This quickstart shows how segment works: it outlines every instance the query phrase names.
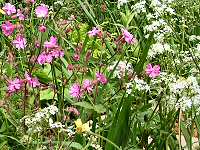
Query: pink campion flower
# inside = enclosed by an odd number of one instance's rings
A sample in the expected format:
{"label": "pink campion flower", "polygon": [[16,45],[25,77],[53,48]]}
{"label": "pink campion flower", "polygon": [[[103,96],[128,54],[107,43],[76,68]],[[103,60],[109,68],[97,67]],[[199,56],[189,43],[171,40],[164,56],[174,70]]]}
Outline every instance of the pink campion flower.
{"label": "pink campion flower", "polygon": [[75,62],[76,61],[79,61],[80,59],[80,55],[78,54],[74,54],[73,58]]}
{"label": "pink campion flower", "polygon": [[74,67],[72,64],[68,64],[67,69],[69,71],[73,71]]}
{"label": "pink campion flower", "polygon": [[97,27],[93,27],[91,31],[88,32],[89,37],[93,37],[98,35],[99,33],[100,35],[101,29],[100,31]]}
{"label": "pink campion flower", "polygon": [[46,26],[42,25],[40,25],[38,29],[40,32],[46,32]]}
{"label": "pink campion flower", "polygon": [[15,6],[9,3],[5,3],[4,7],[2,8],[6,13],[6,14],[10,16],[11,15],[15,13],[16,13],[16,9]]}
{"label": "pink campion flower", "polygon": [[3,33],[5,36],[9,36],[13,34],[11,33],[13,33],[15,29],[15,25],[14,25],[8,21],[7,21],[1,25],[1,30],[2,28]]}
{"label": "pink campion flower", "polygon": [[21,13],[23,12],[19,9],[17,11],[17,16],[19,19],[20,20],[25,20],[25,15]]}
{"label": "pink campion flower", "polygon": [[82,97],[82,93],[80,84],[76,83],[74,83],[70,89],[70,91],[69,92],[72,97],[79,99]]}
{"label": "pink campion flower", "polygon": [[136,43],[137,40],[136,39],[132,34],[127,31],[129,30],[123,29],[122,30],[122,34],[124,38],[124,39],[128,44],[132,44]]}
{"label": "pink campion flower", "polygon": [[53,50],[52,52],[51,50],[51,55],[55,58],[63,57],[64,55],[64,51],[58,50]]}
{"label": "pink campion flower", "polygon": [[40,43],[37,39],[35,42],[35,46],[36,48],[40,48]]}
{"label": "pink campion flower", "polygon": [[8,85],[9,83],[8,88],[8,92],[11,93],[15,92],[21,89],[23,81],[22,83],[22,80],[21,80],[17,78],[16,79],[8,81]]}
{"label": "pink campion flower", "polygon": [[35,2],[35,0],[26,0],[25,2],[28,4],[32,3],[33,5]]}
{"label": "pink campion flower", "polygon": [[102,84],[107,84],[108,80],[107,80],[106,76],[101,73],[96,73],[96,77],[98,81]]}
{"label": "pink campion flower", "polygon": [[72,107],[68,107],[67,110],[68,112],[72,113],[77,116],[81,115],[80,114],[80,113],[76,108]]}
{"label": "pink campion flower", "polygon": [[61,51],[60,49],[59,53],[59,57],[64,57],[64,51]]}
{"label": "pink campion flower", "polygon": [[26,46],[26,40],[22,35],[18,35],[15,40],[12,41],[13,46],[14,46],[18,49],[24,49]]}
{"label": "pink campion flower", "polygon": [[47,54],[46,57],[46,61],[47,63],[51,63],[53,60],[53,56],[51,54]]}
{"label": "pink campion flower", "polygon": [[36,7],[35,12],[37,17],[40,18],[46,18],[48,15],[48,6],[44,4],[40,4],[42,5]]}
{"label": "pink campion flower", "polygon": [[148,64],[146,70],[145,71],[148,76],[152,78],[154,78],[160,75],[160,66],[159,65],[155,65],[153,68],[152,64]]}
{"label": "pink campion flower", "polygon": [[40,65],[45,64],[46,60],[46,54],[42,53],[38,56],[37,61]]}
{"label": "pink campion flower", "polygon": [[44,43],[44,47],[47,48],[51,48],[49,49],[53,48],[58,47],[57,42],[57,38],[53,36],[51,36],[50,39],[49,43],[48,41],[45,41]]}
{"label": "pink campion flower", "polygon": [[89,93],[92,93],[93,89],[93,86],[91,81],[87,79],[83,81],[83,88],[82,86],[83,90],[84,90]]}
{"label": "pink campion flower", "polygon": [[28,73],[25,73],[25,77],[29,85],[30,86],[34,88],[40,86],[40,84],[37,78],[35,78],[31,77]]}

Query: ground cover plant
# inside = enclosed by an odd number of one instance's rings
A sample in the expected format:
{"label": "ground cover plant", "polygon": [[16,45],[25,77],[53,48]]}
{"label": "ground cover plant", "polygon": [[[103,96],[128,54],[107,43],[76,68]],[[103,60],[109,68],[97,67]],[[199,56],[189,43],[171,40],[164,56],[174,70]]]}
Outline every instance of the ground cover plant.
{"label": "ground cover plant", "polygon": [[0,149],[5,150],[86,150],[136,150],[143,149],[154,150],[199,149],[200,111],[200,80],[199,75],[200,67],[199,63],[200,57],[200,20],[199,16],[200,6],[199,0],[72,0],[48,0],[44,1],[38,0],[0,0],[0,24],[1,28],[0,35]]}

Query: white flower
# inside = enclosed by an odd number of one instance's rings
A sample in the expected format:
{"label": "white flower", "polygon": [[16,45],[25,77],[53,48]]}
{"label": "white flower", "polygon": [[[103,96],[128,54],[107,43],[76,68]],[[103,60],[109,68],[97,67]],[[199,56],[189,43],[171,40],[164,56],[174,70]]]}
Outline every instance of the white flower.
{"label": "white flower", "polygon": [[127,3],[129,1],[127,0],[118,0],[118,8],[121,8],[119,7]]}
{"label": "white flower", "polygon": [[126,92],[127,94],[131,94],[133,86],[131,82],[129,83],[127,83],[126,88],[127,89]]}
{"label": "white flower", "polygon": [[138,79],[136,76],[134,80],[136,84],[136,90],[137,88],[140,92],[140,90],[149,91],[150,89],[150,87],[144,80]]}
{"label": "white flower", "polygon": [[145,13],[146,11],[145,5],[146,1],[142,1],[140,2],[139,2],[132,6],[133,12],[136,16],[137,15],[141,13]]}
{"label": "white flower", "polygon": [[155,57],[155,55],[164,53],[166,51],[170,51],[171,52],[172,51],[169,44],[166,43],[164,44],[158,42],[158,43],[153,44],[150,49],[148,53],[148,57]]}

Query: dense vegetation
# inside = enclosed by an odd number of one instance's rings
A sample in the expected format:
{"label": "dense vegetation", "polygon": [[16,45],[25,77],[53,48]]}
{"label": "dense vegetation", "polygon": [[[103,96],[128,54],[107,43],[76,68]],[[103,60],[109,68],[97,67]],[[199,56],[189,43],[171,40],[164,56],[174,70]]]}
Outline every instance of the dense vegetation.
{"label": "dense vegetation", "polygon": [[7,150],[74,150],[78,149],[87,150],[134,150],[143,149],[154,150],[199,149],[200,111],[200,78],[199,74],[200,68],[200,0],[58,0],[48,0],[44,1],[36,0],[16,0],[10,1],[0,0],[0,24],[1,28],[0,35],[0,150]]}

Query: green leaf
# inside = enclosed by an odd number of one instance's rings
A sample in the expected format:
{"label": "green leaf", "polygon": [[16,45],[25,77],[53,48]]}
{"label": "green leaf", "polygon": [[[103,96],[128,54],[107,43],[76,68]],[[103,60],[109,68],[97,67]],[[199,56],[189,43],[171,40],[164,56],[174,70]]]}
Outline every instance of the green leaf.
{"label": "green leaf", "polygon": [[6,122],[2,122],[4,123],[2,124],[0,129],[0,133],[3,133],[6,129]]}
{"label": "green leaf", "polygon": [[71,147],[77,149],[82,149],[84,147],[82,145],[76,142],[65,142],[65,144],[69,147]]}
{"label": "green leaf", "polygon": [[54,91],[51,89],[48,89],[40,91],[40,100],[45,100],[43,99],[48,100],[55,98],[57,97],[55,96],[54,95]]}
{"label": "green leaf", "polygon": [[48,78],[48,74],[44,73],[46,72],[41,71],[39,72],[34,73],[35,77],[36,75],[37,77],[41,83],[46,83],[47,84],[51,81],[53,80],[49,77]]}
{"label": "green leaf", "polygon": [[76,103],[72,104],[78,106],[88,109],[94,109],[92,105],[90,103],[86,102],[78,102]]}
{"label": "green leaf", "polygon": [[3,141],[5,142],[0,143],[0,149],[3,149],[3,146],[7,144],[7,141]]}
{"label": "green leaf", "polygon": [[98,113],[102,113],[106,112],[106,109],[103,105],[99,104],[94,106],[94,110]]}

